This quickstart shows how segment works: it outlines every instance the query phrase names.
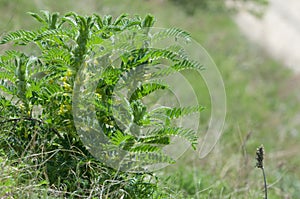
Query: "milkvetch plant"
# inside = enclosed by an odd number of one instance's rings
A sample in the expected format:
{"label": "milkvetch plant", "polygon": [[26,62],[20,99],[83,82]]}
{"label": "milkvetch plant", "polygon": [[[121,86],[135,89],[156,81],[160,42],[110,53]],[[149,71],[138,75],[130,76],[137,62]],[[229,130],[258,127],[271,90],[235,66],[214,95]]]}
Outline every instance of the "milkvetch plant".
{"label": "milkvetch plant", "polygon": [[[0,146],[10,160],[18,160],[30,165],[38,171],[36,175],[37,181],[42,181],[41,186],[50,185],[64,193],[75,196],[98,195],[114,198],[118,197],[131,198],[149,198],[155,189],[155,184],[144,177],[153,175],[145,170],[134,174],[117,171],[95,158],[90,150],[91,146],[84,145],[75,125],[73,111],[74,96],[82,94],[80,100],[86,99],[93,104],[96,118],[109,142],[103,147],[110,148],[116,148],[129,152],[131,156],[147,159],[145,164],[160,163],[173,163],[173,159],[163,154],[163,148],[171,143],[173,135],[185,138],[195,149],[197,142],[197,134],[194,130],[177,126],[172,120],[204,110],[202,106],[176,107],[159,107],[154,110],[148,110],[144,100],[154,92],[168,90],[168,83],[161,81],[145,81],[143,65],[147,64],[147,69],[160,63],[168,63],[170,68],[159,68],[147,75],[159,78],[179,71],[202,69],[202,65],[188,58],[183,49],[176,45],[158,49],[148,47],[147,42],[158,41],[167,37],[189,41],[191,35],[176,28],[166,29],[159,31],[154,35],[149,35],[149,28],[153,26],[155,20],[150,14],[144,17],[136,16],[131,18],[124,14],[115,19],[108,15],[102,17],[98,15],[84,16],[71,12],[61,16],[57,13],[50,13],[44,10],[40,15],[36,13],[28,13],[42,25],[36,30],[18,30],[7,34],[1,38],[0,45],[11,43],[15,45],[0,56],[0,78],[1,98],[0,123],[2,127],[0,133]],[[146,43],[142,45],[125,47],[126,51],[121,54],[118,62],[114,62],[110,57],[114,48],[121,48],[117,45],[106,45],[114,42],[114,38],[126,31],[143,31],[141,35]],[[131,78],[130,74],[139,74],[144,78],[136,79],[136,85],[128,87],[130,95],[114,101],[114,89],[119,86],[119,81]],[[89,107],[77,106],[77,110],[82,116],[76,118],[77,125],[86,125]],[[84,81],[96,83],[92,93],[81,91],[80,87]],[[150,130],[141,137],[139,127],[146,127]],[[107,153],[108,158],[114,158],[112,153]],[[112,185],[107,185],[109,179],[113,179]],[[91,63],[90,58],[100,56]],[[29,174],[24,176],[24,180],[30,178]],[[90,69],[85,72],[84,67]]]}

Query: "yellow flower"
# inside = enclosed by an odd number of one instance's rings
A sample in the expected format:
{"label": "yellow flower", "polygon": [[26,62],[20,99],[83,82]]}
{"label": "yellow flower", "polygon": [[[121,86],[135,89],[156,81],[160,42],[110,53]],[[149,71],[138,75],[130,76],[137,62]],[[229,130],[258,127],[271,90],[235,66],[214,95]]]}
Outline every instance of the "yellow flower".
{"label": "yellow flower", "polygon": [[102,95],[98,93],[95,94],[98,99],[101,99],[102,97]]}
{"label": "yellow flower", "polygon": [[65,82],[63,82],[63,87],[64,87],[66,91],[71,91],[72,89],[71,85]]}
{"label": "yellow flower", "polygon": [[67,80],[67,78],[68,77],[65,76],[61,77],[61,81],[64,82],[68,81]]}
{"label": "yellow flower", "polygon": [[21,103],[19,106],[20,109],[23,110],[24,110],[25,106]]}
{"label": "yellow flower", "polygon": [[73,73],[72,72],[69,68],[66,73],[66,77],[71,77]]}
{"label": "yellow flower", "polygon": [[58,115],[62,115],[64,113],[64,109],[63,106],[60,106],[60,108],[58,112]]}

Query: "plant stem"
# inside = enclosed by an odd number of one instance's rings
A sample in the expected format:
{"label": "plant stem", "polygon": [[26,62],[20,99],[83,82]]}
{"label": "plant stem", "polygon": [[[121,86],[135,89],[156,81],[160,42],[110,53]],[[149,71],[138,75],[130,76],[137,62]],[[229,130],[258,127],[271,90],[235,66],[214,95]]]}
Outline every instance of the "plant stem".
{"label": "plant stem", "polygon": [[266,177],[265,173],[264,168],[261,168],[262,170],[264,181],[264,185],[265,199],[267,199],[268,198],[267,193],[267,186]]}

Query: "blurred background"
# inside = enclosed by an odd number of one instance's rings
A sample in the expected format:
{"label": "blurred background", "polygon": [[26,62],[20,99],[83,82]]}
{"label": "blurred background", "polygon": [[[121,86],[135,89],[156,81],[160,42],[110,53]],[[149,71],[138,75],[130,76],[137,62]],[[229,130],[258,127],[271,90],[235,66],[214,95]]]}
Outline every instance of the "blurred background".
{"label": "blurred background", "polygon": [[300,45],[300,15],[299,11],[300,7],[300,2],[296,0],[290,0],[285,2],[278,0],[270,0],[269,5],[265,10],[263,16],[259,19],[250,14],[244,9],[239,9],[239,13],[235,16],[235,20],[241,30],[250,40],[255,42],[263,48],[275,59],[289,67],[297,72],[300,72],[299,61],[300,63],[300,57],[299,53]]}
{"label": "blurred background", "polygon": [[[179,198],[261,198],[263,190],[263,183],[261,172],[255,168],[255,149],[262,144],[265,146],[266,156],[265,164],[270,198],[300,198],[300,119],[299,70],[300,26],[299,1],[295,0],[282,1],[278,0],[271,0],[267,2],[263,0],[235,0],[231,1],[213,0],[90,0],[81,1],[77,0],[52,1],[40,0],[27,1],[23,0],[0,0],[0,36],[12,30],[33,28],[38,25],[27,13],[42,10],[64,13],[74,11],[84,15],[95,13],[102,15],[108,14],[116,17],[122,13],[145,15],[151,12],[156,18],[156,27],[177,27],[191,33],[192,37],[206,49],[218,67],[225,83],[227,98],[227,116],[223,135],[215,148],[209,155],[202,159],[197,156],[197,152],[190,150],[185,153],[177,163],[155,173],[161,180],[162,185],[170,190],[170,197]],[[209,98],[205,85],[199,84],[199,96],[205,106],[209,107]],[[11,47],[6,45],[0,48],[1,53]],[[205,123],[202,129],[206,128]]]}

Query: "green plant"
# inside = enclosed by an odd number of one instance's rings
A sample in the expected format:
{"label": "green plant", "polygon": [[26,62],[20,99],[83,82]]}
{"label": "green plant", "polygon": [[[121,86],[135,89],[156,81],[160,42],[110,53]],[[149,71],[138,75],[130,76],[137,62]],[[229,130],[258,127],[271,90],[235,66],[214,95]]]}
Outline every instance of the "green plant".
{"label": "green plant", "polygon": [[[19,30],[8,34],[2,37],[0,44],[13,42],[16,48],[4,52],[0,59],[0,78],[1,98],[0,123],[2,127],[0,134],[0,146],[9,160],[13,162],[20,162],[31,171],[20,175],[16,184],[22,185],[31,179],[46,190],[51,186],[55,191],[49,188],[48,193],[61,196],[67,195],[71,197],[99,196],[109,198],[149,198],[156,189],[156,180],[151,173],[144,171],[137,173],[127,173],[110,168],[94,158],[83,144],[77,132],[72,112],[73,94],[80,91],[73,88],[78,80],[84,81],[94,71],[80,72],[83,66],[88,64],[87,60],[98,53],[99,46],[106,47],[107,42],[111,42],[113,36],[126,31],[142,31],[145,40],[151,43],[149,29],[154,23],[154,17],[148,14],[144,19],[138,16],[131,18],[124,14],[113,20],[112,16],[81,16],[72,12],[60,17],[58,13],[50,13],[44,10],[41,15],[30,13],[41,25],[38,30]],[[180,136],[186,139],[195,147],[197,140],[196,131],[175,126],[172,120],[204,109],[200,106],[171,108],[163,107],[150,112],[145,105],[143,99],[156,91],[163,90],[169,86],[161,82],[141,83],[128,99],[129,104],[125,109],[131,117],[133,123],[142,126],[153,127],[145,137],[141,138],[135,133],[140,131],[131,128],[124,130],[118,126],[115,113],[111,110],[113,105],[112,97],[114,88],[123,75],[132,71],[143,73],[139,66],[147,64],[151,67],[166,60],[172,70],[162,70],[152,75],[165,76],[175,71],[182,71],[187,69],[198,70],[202,65],[189,59],[179,47],[156,49],[150,48],[146,45],[121,54],[121,65],[117,67],[110,63],[98,79],[93,99],[96,109],[97,119],[110,142],[110,146],[120,148],[138,156],[149,157],[156,156],[148,164],[154,160],[160,163],[166,162],[170,163],[175,162],[162,153],[163,146],[169,145],[172,136]],[[188,41],[190,35],[180,29],[174,29],[163,30],[156,34],[157,40],[167,37],[179,38]],[[100,54],[102,58],[108,57],[108,54]],[[101,65],[93,64],[100,69]],[[79,110],[85,110],[89,107],[84,107]]]}

